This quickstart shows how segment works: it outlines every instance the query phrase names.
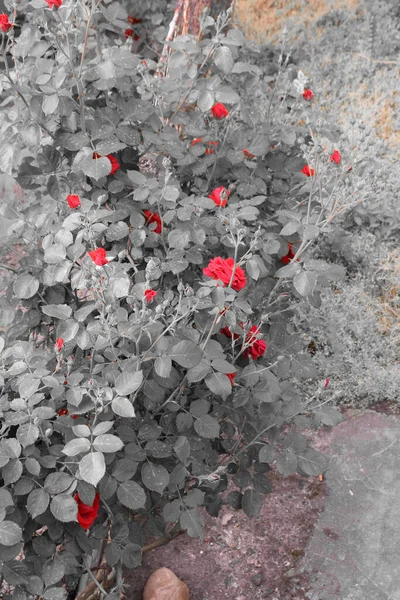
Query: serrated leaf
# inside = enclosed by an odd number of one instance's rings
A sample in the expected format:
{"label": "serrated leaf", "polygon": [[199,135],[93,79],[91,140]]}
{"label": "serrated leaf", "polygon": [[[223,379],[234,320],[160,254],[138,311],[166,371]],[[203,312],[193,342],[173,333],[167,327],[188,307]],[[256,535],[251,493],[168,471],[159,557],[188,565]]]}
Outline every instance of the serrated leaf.
{"label": "serrated leaf", "polygon": [[59,472],[50,473],[46,478],[44,485],[45,490],[52,494],[57,494],[66,491],[70,487],[74,480],[72,476],[67,473],[61,471],[57,471]]}
{"label": "serrated leaf", "polygon": [[[205,383],[210,390],[216,395],[221,397],[225,400],[232,392],[232,385],[229,379],[225,373],[212,373],[205,378]],[[232,366],[232,370],[231,372],[235,370]]]}
{"label": "serrated leaf", "polygon": [[45,490],[41,489],[36,489],[31,491],[27,499],[27,504],[26,502],[27,509],[33,519],[46,511],[49,504],[50,499],[50,495]]}
{"label": "serrated leaf", "polygon": [[135,410],[132,404],[128,398],[119,396],[114,398],[112,402],[111,407],[114,413],[119,416],[126,418],[135,418]]}
{"label": "serrated leaf", "polygon": [[142,383],[143,379],[143,371],[135,371],[131,372],[127,371],[123,371],[117,378],[115,382],[115,386],[117,393],[121,396],[126,396],[132,393],[138,389]]}
{"label": "serrated leaf", "polygon": [[62,451],[64,455],[71,456],[75,456],[81,453],[85,453],[89,451],[91,445],[89,440],[85,438],[75,438],[77,439],[70,440],[64,447]]}
{"label": "serrated leaf", "polygon": [[168,378],[170,374],[172,366],[172,362],[170,357],[166,356],[161,356],[163,357],[157,357],[154,364],[154,367],[157,374],[158,375],[163,378]]}
{"label": "serrated leaf", "polygon": [[24,448],[32,444],[34,444],[39,437],[39,428],[32,423],[25,423],[27,424],[20,425],[17,432],[17,438],[20,443]]}
{"label": "serrated leaf", "polygon": [[10,492],[5,488],[0,488],[0,509],[3,509],[9,506],[13,506],[14,502]]}
{"label": "serrated leaf", "polygon": [[273,461],[275,457],[276,451],[274,446],[265,445],[260,449],[259,454],[259,461],[265,463],[269,463]]}
{"label": "serrated leaf", "polygon": [[250,518],[257,515],[260,511],[262,506],[262,496],[257,490],[249,489],[244,492],[242,500],[242,508],[245,514]]}
{"label": "serrated leaf", "polygon": [[175,443],[174,448],[174,450],[178,457],[182,463],[185,463],[190,456],[191,452],[191,450],[189,442],[186,436],[179,436]]}
{"label": "serrated leaf", "polygon": [[118,437],[112,434],[102,434],[95,438],[93,444],[94,448],[100,452],[109,453],[116,452],[120,450],[124,447],[124,442]]}
{"label": "serrated leaf", "polygon": [[206,89],[207,90],[202,90],[197,101],[197,105],[199,109],[203,112],[206,112],[211,109],[215,102],[214,94],[210,91]]}
{"label": "serrated leaf", "polygon": [[62,522],[66,522],[77,521],[78,507],[76,502],[73,497],[67,494],[60,494],[53,498],[50,504],[50,510],[53,515],[58,521]]}
{"label": "serrated leaf", "polygon": [[165,467],[152,463],[145,463],[142,468],[141,474],[143,484],[149,489],[153,491],[157,492],[161,494],[168,485],[170,478],[169,474]]}
{"label": "serrated leaf", "polygon": [[63,587],[52,587],[45,591],[43,598],[45,600],[64,600],[68,597],[68,593],[66,589]]}
{"label": "serrated leaf", "polygon": [[67,319],[71,316],[72,312],[72,308],[70,306],[63,304],[52,304],[50,305],[44,305],[41,307],[43,313],[49,316],[57,318],[63,320]]}
{"label": "serrated leaf", "polygon": [[209,415],[205,415],[195,419],[194,424],[194,428],[196,432],[202,437],[210,439],[214,439],[218,437],[220,433],[220,427],[218,421]]}
{"label": "serrated leaf", "polygon": [[43,580],[47,588],[48,587],[57,583],[64,577],[65,573],[65,567],[64,563],[60,560],[55,559],[47,563],[43,566],[42,573]]}
{"label": "serrated leaf", "polygon": [[16,296],[21,299],[29,299],[35,295],[39,288],[39,281],[34,277],[28,274],[24,274],[17,277],[13,284],[13,290]]}
{"label": "serrated leaf", "polygon": [[296,472],[297,468],[297,457],[293,452],[289,451],[285,451],[280,454],[276,461],[276,466],[279,472],[284,476],[288,476]]}
{"label": "serrated leaf", "polygon": [[283,227],[279,233],[283,236],[289,236],[297,232],[298,232],[298,230],[302,228],[301,224],[295,221],[287,223],[284,227]]}
{"label": "serrated leaf", "polygon": [[326,468],[326,459],[324,455],[316,450],[309,448],[298,456],[298,468],[299,472],[309,476],[316,476],[322,473]]}
{"label": "serrated leaf", "polygon": [[190,537],[203,539],[204,533],[204,522],[200,512],[197,508],[190,509],[184,510],[180,517],[180,524],[181,528],[185,530]]}
{"label": "serrated leaf", "polygon": [[202,358],[203,354],[201,349],[197,344],[190,340],[182,340],[176,344],[170,349],[169,356],[172,360],[176,362],[181,366],[185,368],[191,368],[199,364]]}
{"label": "serrated leaf", "polygon": [[7,547],[12,546],[16,544],[22,540],[22,529],[15,523],[11,521],[4,521],[0,523],[0,544]]}
{"label": "serrated leaf", "polygon": [[214,61],[217,67],[221,69],[225,75],[228,75],[231,71],[234,65],[234,61],[232,53],[230,49],[226,46],[221,46],[217,48],[214,54]]}
{"label": "serrated leaf", "polygon": [[105,463],[104,455],[100,452],[92,452],[81,459],[79,466],[79,471],[81,476],[83,480],[97,487],[97,485],[104,475],[106,470]]}
{"label": "serrated leaf", "polygon": [[131,481],[126,481],[119,484],[117,491],[117,495],[118,499],[123,505],[132,510],[137,510],[144,507],[146,502],[146,495],[142,487],[138,483]]}
{"label": "serrated leaf", "polygon": [[317,282],[317,274],[312,271],[305,271],[303,270],[294,276],[293,284],[298,293],[303,296],[307,296],[311,294],[314,290]]}

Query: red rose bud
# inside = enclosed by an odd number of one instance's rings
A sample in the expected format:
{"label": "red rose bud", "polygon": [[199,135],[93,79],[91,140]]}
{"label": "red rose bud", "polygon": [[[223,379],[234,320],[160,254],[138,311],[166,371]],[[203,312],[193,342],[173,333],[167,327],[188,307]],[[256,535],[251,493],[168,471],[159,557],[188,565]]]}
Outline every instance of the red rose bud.
{"label": "red rose bud", "polygon": [[54,348],[59,352],[61,351],[64,345],[64,339],[62,338],[57,338],[55,343]]}
{"label": "red rose bud", "polygon": [[[120,164],[117,158],[110,154],[109,154],[105,156],[107,157],[111,164],[111,169],[109,174],[107,175],[112,175],[117,171],[118,171],[121,165]],[[101,155],[96,152],[94,152],[92,156],[94,160],[95,159],[101,158]]]}
{"label": "red rose bud", "polygon": [[232,372],[234,373],[226,374],[226,375],[229,379],[231,383],[232,387],[234,384],[234,379],[236,375],[236,372]]}
{"label": "red rose bud", "polygon": [[89,251],[88,254],[93,261],[97,266],[103,266],[109,262],[107,258],[106,257],[106,250],[103,248],[99,248],[92,251]]}
{"label": "red rose bud", "polygon": [[153,213],[149,210],[144,210],[143,213],[146,219],[146,224],[147,226],[153,223],[157,224],[155,228],[151,230],[155,233],[160,234],[162,233],[162,220],[159,214],[157,213]]}
{"label": "red rose bud", "polygon": [[143,19],[138,18],[131,16],[128,17],[128,22],[131,24],[138,24],[143,22]]}
{"label": "red rose bud", "polygon": [[315,170],[308,165],[305,165],[301,171],[300,172],[304,174],[304,175],[308,177],[316,175],[315,174]]}
{"label": "red rose bud", "polygon": [[96,493],[93,505],[87,505],[82,502],[80,498],[78,493],[76,493],[74,498],[78,506],[78,512],[77,516],[80,526],[84,529],[89,529],[97,518],[100,506],[100,497],[99,493]]}
{"label": "red rose bud", "polygon": [[193,146],[198,143],[201,143],[203,140],[203,138],[201,137],[197,138],[196,138],[191,142],[191,146]]}
{"label": "red rose bud", "polygon": [[111,171],[108,175],[112,175],[119,170],[121,166],[117,158],[110,154],[105,156],[109,159],[109,160],[111,163]]}
{"label": "red rose bud", "polygon": [[243,153],[247,158],[251,159],[255,158],[255,155],[251,154],[247,149],[243,149]]}
{"label": "red rose bud", "polygon": [[58,411],[58,415],[60,416],[64,416],[69,414],[68,408],[67,410],[64,406],[63,408],[62,408]]}
{"label": "red rose bud", "polygon": [[209,194],[208,198],[212,199],[217,206],[225,207],[227,205],[228,199],[230,195],[230,191],[223,186],[222,186],[215,189]]}
{"label": "red rose bud", "polygon": [[236,340],[240,337],[239,334],[233,333],[231,331],[228,326],[224,326],[224,327],[220,329],[220,333],[224,335],[229,338],[233,338],[232,337]]}
{"label": "red rose bud", "polygon": [[77,195],[68,195],[67,198],[67,202],[69,206],[71,209],[75,209],[81,206],[80,197]]}
{"label": "red rose bud", "polygon": [[136,34],[133,35],[133,39],[134,41],[138,41],[140,40],[140,36]]}
{"label": "red rose bud", "polygon": [[149,289],[144,291],[144,294],[146,302],[149,303],[157,296],[157,291]]}
{"label": "red rose bud", "polygon": [[[232,280],[231,287],[238,292],[246,286],[246,277],[243,269],[239,266],[235,266],[233,258],[224,259],[221,257],[216,257],[211,259],[208,266],[203,269],[203,274],[215,280],[219,280],[223,282],[225,286],[228,286]],[[232,272],[234,272],[234,275],[232,279]]]}
{"label": "red rose bud", "polygon": [[314,94],[311,89],[305,89],[303,93],[303,98],[308,101],[308,100],[312,100],[314,98]]}
{"label": "red rose bud", "polygon": [[47,2],[48,6],[50,9],[54,6],[56,8],[60,8],[62,4],[62,0],[44,0]]}
{"label": "red rose bud", "polygon": [[0,14],[0,28],[2,32],[6,33],[9,29],[13,27],[13,24],[9,22],[9,19],[7,14]]}
{"label": "red rose bud", "polygon": [[229,112],[225,105],[221,103],[216,103],[211,109],[212,114],[215,118],[220,119],[227,117],[229,114]]}
{"label": "red rose bud", "polygon": [[330,157],[330,162],[335,162],[333,163],[339,164],[341,161],[341,155],[338,150],[335,150]]}
{"label": "red rose bud", "polygon": [[328,386],[330,382],[329,378],[326,378],[323,383],[323,389],[326,389]]}
{"label": "red rose bud", "polygon": [[133,30],[131,29],[126,29],[124,33],[125,33],[125,37],[130,38],[128,37],[132,37],[133,34]]}
{"label": "red rose bud", "polygon": [[288,243],[288,251],[287,255],[286,255],[281,258],[281,262],[285,265],[289,264],[291,262],[295,255],[292,250],[292,246],[293,247],[291,243]]}
{"label": "red rose bud", "polygon": [[246,336],[246,342],[248,346],[243,353],[244,358],[251,356],[254,361],[259,358],[266,352],[266,344],[264,340],[256,338],[260,329],[257,326],[253,325],[249,331]]}

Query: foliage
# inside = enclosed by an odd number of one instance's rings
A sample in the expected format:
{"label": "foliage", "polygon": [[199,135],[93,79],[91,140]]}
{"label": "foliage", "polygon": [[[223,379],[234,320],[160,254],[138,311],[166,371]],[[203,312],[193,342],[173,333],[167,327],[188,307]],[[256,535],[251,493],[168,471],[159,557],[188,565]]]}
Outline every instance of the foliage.
{"label": "foliage", "polygon": [[[183,528],[190,536],[202,536],[201,505],[212,515],[218,514],[229,473],[240,491],[227,498],[250,517],[259,511],[263,494],[269,492],[268,464],[274,460],[283,474],[317,475],[325,469],[324,457],[308,447],[304,436],[279,432],[285,422],[305,423],[307,408],[297,395],[292,378],[310,379],[317,374],[301,338],[288,326],[294,299],[303,298],[313,306],[321,306],[321,291],[343,277],[345,269],[309,257],[307,251],[354,204],[361,168],[344,144],[339,165],[329,159],[338,146],[335,129],[330,130],[303,96],[306,76],[289,70],[284,52],[278,55],[274,77],[239,58],[244,39],[239,30],[228,28],[228,15],[203,21],[203,38],[176,37],[156,64],[151,46],[124,35],[129,15],[119,3],[70,2],[49,10],[41,0],[22,5],[26,20],[16,41],[13,28],[3,39],[5,63],[11,58],[16,64],[0,77],[3,90],[13,102],[2,115],[2,170],[12,175],[28,193],[24,203],[4,202],[1,215],[12,221],[8,240],[23,242],[27,254],[21,258],[18,273],[0,301],[1,351],[1,428],[0,553],[4,580],[15,586],[14,594],[43,596],[47,600],[63,600],[89,566],[93,551],[118,570],[139,565],[146,532],[160,536]],[[166,32],[155,12],[140,24],[139,35],[161,48]],[[319,411],[318,420],[327,423],[338,418],[329,409]],[[214,117],[211,109],[219,102],[227,109]]]}
{"label": "foliage", "polygon": [[[336,402],[358,407],[373,404],[380,401],[397,401],[400,381],[399,356],[399,290],[398,285],[399,259],[398,252],[390,252],[374,244],[373,235],[359,236],[358,243],[349,248],[349,258],[357,254],[363,246],[362,239],[368,244],[368,254],[377,256],[379,251],[383,254],[370,271],[363,276],[357,275],[323,294],[321,308],[317,311],[306,303],[299,304],[293,322],[297,331],[301,332],[313,352],[313,363],[317,370],[320,379],[327,378]],[[303,382],[299,385],[307,395],[311,396],[319,391],[315,382]]]}

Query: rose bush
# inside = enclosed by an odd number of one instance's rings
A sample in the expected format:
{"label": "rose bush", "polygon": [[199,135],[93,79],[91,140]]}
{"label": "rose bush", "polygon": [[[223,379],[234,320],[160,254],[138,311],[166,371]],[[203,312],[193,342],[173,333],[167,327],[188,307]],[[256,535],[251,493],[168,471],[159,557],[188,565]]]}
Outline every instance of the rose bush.
{"label": "rose bush", "polygon": [[[153,37],[163,59],[156,63],[150,44],[142,45],[140,56],[124,34],[127,23],[142,23],[150,37],[152,12],[132,18],[120,3],[100,2],[98,10],[65,0],[32,0],[19,39],[14,42],[12,28],[5,33],[4,52],[11,51],[15,66],[1,76],[2,90],[14,104],[0,123],[4,144],[1,165],[27,192],[23,203],[3,202],[0,213],[12,221],[8,239],[25,245],[18,270],[0,303],[1,417],[0,557],[3,577],[19,599],[28,594],[48,600],[62,600],[105,561],[115,571],[115,592],[122,589],[121,568],[139,566],[146,535],[165,536],[182,529],[190,536],[203,536],[202,506],[215,516],[225,501],[253,516],[260,510],[263,495],[271,490],[266,473],[274,460],[281,474],[319,475],[325,468],[324,456],[307,447],[305,436],[281,433],[282,424],[293,421],[298,427],[335,422],[339,415],[323,406],[316,417],[296,393],[295,380],[316,375],[302,338],[292,333],[289,320],[294,304],[302,299],[318,308],[321,290],[344,275],[343,269],[307,257],[307,249],[355,202],[351,154],[340,146],[347,167],[330,163],[334,135],[319,128],[318,115],[293,83],[282,52],[276,63],[276,81],[239,55],[245,42],[241,31],[228,28],[228,15],[203,20],[203,37],[178,36],[161,52],[168,26],[159,26]],[[228,476],[232,476],[238,490],[224,497]]]}

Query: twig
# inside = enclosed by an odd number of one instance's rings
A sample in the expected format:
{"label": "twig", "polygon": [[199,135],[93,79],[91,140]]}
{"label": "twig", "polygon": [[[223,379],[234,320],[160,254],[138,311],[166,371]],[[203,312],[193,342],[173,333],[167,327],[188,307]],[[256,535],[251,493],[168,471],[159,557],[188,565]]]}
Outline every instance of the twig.
{"label": "twig", "polygon": [[[171,41],[173,39],[177,25],[183,6],[184,0],[178,0],[178,3],[175,9],[173,18],[170,23],[168,33],[166,38],[166,42]],[[165,62],[166,62],[169,51],[169,47],[168,43],[165,43],[163,48],[159,62],[155,74],[157,76],[161,76],[161,69]]]}

